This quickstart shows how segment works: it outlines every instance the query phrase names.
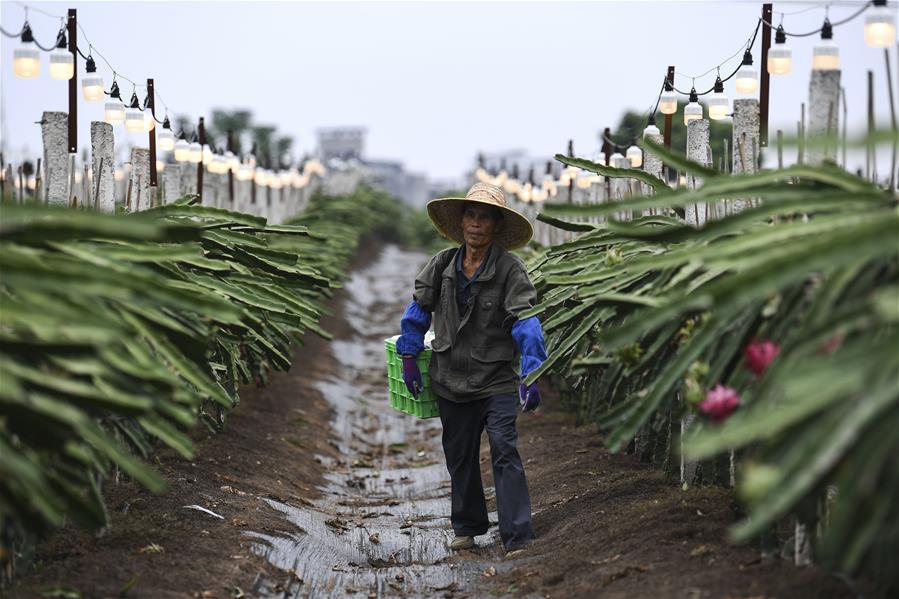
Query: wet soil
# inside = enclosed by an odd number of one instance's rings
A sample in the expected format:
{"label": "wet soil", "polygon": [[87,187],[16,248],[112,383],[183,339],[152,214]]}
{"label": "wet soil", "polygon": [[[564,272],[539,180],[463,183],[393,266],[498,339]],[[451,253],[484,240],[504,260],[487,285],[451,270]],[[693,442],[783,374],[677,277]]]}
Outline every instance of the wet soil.
{"label": "wet soil", "polygon": [[[361,249],[351,278],[330,304],[336,312],[323,323],[336,337],[330,344],[310,334],[296,351],[292,371],[274,375],[268,387],[243,389],[242,403],[229,417],[224,435],[197,435],[197,457],[190,461],[161,450],[157,465],[169,484],[169,492],[155,497],[128,481],[105,485],[112,526],[100,536],[68,527],[49,537],[38,548],[39,562],[7,593],[12,597],[30,597],[55,586],[77,589],[83,597],[490,597],[849,597],[846,583],[814,568],[795,568],[786,560],[762,557],[753,548],[728,546],[724,532],[735,519],[730,493],[721,489],[684,490],[654,469],[628,456],[609,455],[593,427],[577,427],[547,389],[543,408],[519,418],[519,448],[526,465],[538,539],[519,553],[504,555],[493,526],[473,550],[449,553],[449,480],[443,463],[438,419],[421,420],[393,411],[386,403],[383,339],[396,333],[398,317],[409,297],[411,279],[427,256],[369,243]],[[493,495],[486,436],[482,460],[486,493]],[[187,506],[205,507],[220,517]]]}

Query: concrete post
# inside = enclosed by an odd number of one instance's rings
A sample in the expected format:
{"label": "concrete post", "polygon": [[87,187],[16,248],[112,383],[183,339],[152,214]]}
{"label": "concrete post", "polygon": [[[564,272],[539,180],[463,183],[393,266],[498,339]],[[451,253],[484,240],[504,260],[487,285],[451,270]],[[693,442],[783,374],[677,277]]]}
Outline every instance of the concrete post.
{"label": "concrete post", "polygon": [[[711,164],[709,140],[709,121],[705,119],[698,119],[689,121],[687,129],[687,159],[706,165]],[[686,222],[694,226],[702,226],[706,221],[706,206],[703,202],[685,207]],[[687,186],[693,190],[702,185],[702,179],[688,174]]]}
{"label": "concrete post", "polygon": [[[759,102],[755,99],[734,99],[732,153],[733,174],[749,174],[757,172],[759,156],[760,115]],[[741,199],[733,199],[731,206],[731,213],[738,213],[751,205],[751,199]]]}
{"label": "concrete post", "polygon": [[181,197],[181,187],[180,183],[181,173],[181,165],[178,163],[168,163],[163,173],[164,195],[164,204],[170,204]]}
{"label": "concrete post", "polygon": [[808,146],[807,151],[807,163],[812,164],[819,164],[826,159],[835,160],[837,154],[839,126],[839,102],[841,70],[812,70],[809,89],[809,114],[807,136],[811,140],[816,137],[821,138],[830,138],[823,146],[820,139]]}
{"label": "concrete post", "polygon": [[45,111],[42,115],[41,126],[42,131],[43,153],[42,163],[44,168],[43,179],[45,188],[43,194],[48,204],[68,206],[70,201],[70,181],[68,147],[68,116],[66,112]]}
{"label": "concrete post", "polygon": [[180,196],[197,193],[196,164],[191,162],[179,162],[180,170],[179,178],[180,180]]}
{"label": "concrete post", "polygon": [[131,154],[131,188],[130,209],[133,213],[150,207],[150,190],[149,149],[133,147]]}
{"label": "concrete post", "polygon": [[[662,169],[663,165],[662,160],[650,152],[644,151],[643,156],[643,170],[649,174],[653,175],[661,179],[662,177]],[[664,141],[664,136],[660,133],[647,135],[645,138],[659,145],[663,145]],[[641,183],[641,190],[643,195],[651,195],[653,192],[651,187],[647,184]],[[653,209],[643,209],[643,216],[655,214]]]}
{"label": "concrete post", "polygon": [[[101,121],[92,121],[90,130],[91,134],[92,174],[92,188],[90,192],[91,203],[101,212],[114,213],[115,209],[115,187],[114,174],[115,170],[114,153],[114,130],[111,124]],[[98,197],[94,197],[99,188]]]}

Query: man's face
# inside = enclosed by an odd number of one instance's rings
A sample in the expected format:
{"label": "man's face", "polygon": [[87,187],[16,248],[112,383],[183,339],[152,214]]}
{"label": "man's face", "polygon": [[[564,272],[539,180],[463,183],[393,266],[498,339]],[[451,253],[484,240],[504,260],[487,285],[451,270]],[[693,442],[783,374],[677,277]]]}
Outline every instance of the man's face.
{"label": "man's face", "polygon": [[467,245],[476,248],[488,246],[492,241],[498,222],[492,209],[487,206],[468,204],[463,211],[462,220],[463,238]]}

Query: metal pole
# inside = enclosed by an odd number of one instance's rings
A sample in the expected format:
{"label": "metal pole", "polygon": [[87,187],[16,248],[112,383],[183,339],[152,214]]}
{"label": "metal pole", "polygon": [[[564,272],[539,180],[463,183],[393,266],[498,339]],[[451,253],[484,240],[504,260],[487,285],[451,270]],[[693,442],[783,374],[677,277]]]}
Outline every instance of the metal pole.
{"label": "metal pole", "polygon": [[72,53],[74,62],[73,64],[74,72],[72,77],[68,83],[68,151],[71,155],[77,153],[77,119],[78,69],[77,64],[78,60],[77,47],[77,28],[76,9],[68,9],[67,29],[68,41],[68,50]]}
{"label": "metal pole", "polygon": [[[199,198],[198,203],[202,205],[203,195],[203,182],[204,166],[202,158],[198,164],[197,177],[197,191]],[[204,117],[199,117],[198,128],[198,141],[201,145],[201,149],[205,152],[205,143],[206,139],[205,136]]]}
{"label": "metal pole", "polygon": [[[664,135],[663,139],[665,147],[671,148],[672,137],[673,114],[665,114]],[[673,87],[675,74],[675,65],[669,65],[667,73],[667,79]]]}
{"label": "metal pole", "polygon": [[762,9],[762,43],[761,66],[760,101],[760,147],[768,147],[768,127],[769,111],[770,77],[767,67],[768,52],[771,45],[771,27],[767,24],[772,22],[773,8],[773,3],[764,3]]}
{"label": "metal pole", "polygon": [[151,116],[154,120],[154,126],[149,132],[149,158],[150,186],[152,188],[150,194],[151,199],[156,197],[157,179],[157,163],[156,140],[155,111],[154,82],[153,78],[147,78],[147,92],[148,102],[147,107],[150,111]]}

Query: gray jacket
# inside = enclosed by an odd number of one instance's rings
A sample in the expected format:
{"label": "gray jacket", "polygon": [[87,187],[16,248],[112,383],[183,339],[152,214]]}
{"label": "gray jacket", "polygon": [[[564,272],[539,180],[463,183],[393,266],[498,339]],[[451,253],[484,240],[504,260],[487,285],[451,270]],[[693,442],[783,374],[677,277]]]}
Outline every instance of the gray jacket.
{"label": "gray jacket", "polygon": [[501,393],[516,393],[519,381],[518,354],[511,333],[512,326],[517,320],[520,312],[536,304],[537,294],[520,259],[495,243],[482,273],[471,285],[467,312],[462,316],[456,301],[457,277],[454,259],[459,248],[449,248],[435,255],[416,277],[413,297],[423,309],[433,313],[432,321],[435,333],[429,370],[430,385],[437,395],[456,402],[472,401]]}

